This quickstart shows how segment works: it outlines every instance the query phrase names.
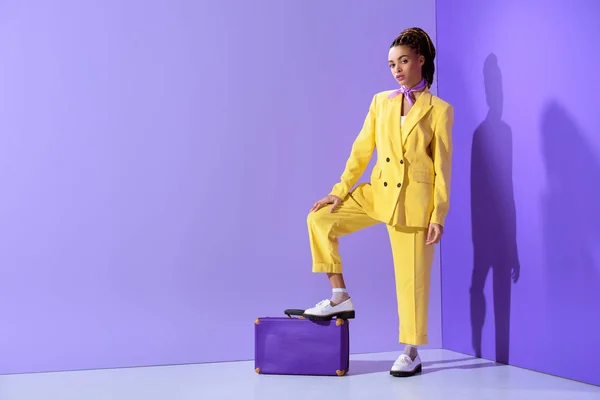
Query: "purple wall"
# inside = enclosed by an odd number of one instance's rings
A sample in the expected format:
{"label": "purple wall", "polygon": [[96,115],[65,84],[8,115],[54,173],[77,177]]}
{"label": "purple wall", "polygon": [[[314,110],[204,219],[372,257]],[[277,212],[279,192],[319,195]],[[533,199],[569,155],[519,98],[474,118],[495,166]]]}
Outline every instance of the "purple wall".
{"label": "purple wall", "polygon": [[[389,0],[353,6],[341,1],[319,3],[318,9],[298,2],[103,1],[1,2],[0,62],[0,184],[3,189],[0,210],[0,373],[252,359],[254,318],[281,315],[284,308],[310,306],[331,293],[324,276],[311,274],[306,215],[313,202],[327,193],[339,176],[374,92],[396,87],[387,67],[387,48],[397,33],[409,25],[420,25],[435,37],[434,0],[406,3]],[[359,311],[352,329],[352,353],[399,350],[392,264],[387,233],[382,225],[341,240],[348,280]],[[432,286],[431,347],[441,347],[439,269],[436,265]]]}
{"label": "purple wall", "polygon": [[595,207],[600,194],[600,126],[595,95],[600,89],[600,79],[595,67],[600,61],[597,44],[600,33],[598,1],[496,1],[438,0],[439,94],[456,107],[453,202],[442,250],[443,343],[446,348],[594,384],[600,384],[600,240],[600,215]]}

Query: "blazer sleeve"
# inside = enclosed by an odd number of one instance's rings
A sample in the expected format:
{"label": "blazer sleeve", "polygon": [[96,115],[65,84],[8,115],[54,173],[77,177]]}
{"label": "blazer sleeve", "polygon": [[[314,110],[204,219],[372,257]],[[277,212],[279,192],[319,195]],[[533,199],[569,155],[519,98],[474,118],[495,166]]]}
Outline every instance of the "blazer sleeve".
{"label": "blazer sleeve", "polygon": [[434,165],[435,176],[434,185],[434,207],[430,222],[439,224],[443,226],[449,210],[449,204],[451,177],[452,157],[453,148],[452,137],[452,131],[454,119],[454,111],[453,106],[449,105],[438,117],[435,125],[433,139],[431,143],[432,156]]}
{"label": "blazer sleeve", "polygon": [[334,185],[330,193],[343,199],[346,197],[350,190],[356,183],[363,173],[371,159],[375,146],[376,99],[376,94],[372,100],[368,112],[361,129],[352,146],[350,155],[347,161],[343,172],[338,183]]}

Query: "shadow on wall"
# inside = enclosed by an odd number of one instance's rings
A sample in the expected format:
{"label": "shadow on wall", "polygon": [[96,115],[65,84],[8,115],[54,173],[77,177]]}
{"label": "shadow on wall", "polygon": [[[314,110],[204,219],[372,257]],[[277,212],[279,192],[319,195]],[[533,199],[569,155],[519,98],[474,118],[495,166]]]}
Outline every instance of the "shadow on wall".
{"label": "shadow on wall", "polygon": [[489,110],[487,116],[476,129],[473,136],[471,160],[471,203],[472,237],[474,249],[473,271],[470,292],[470,305],[473,349],[477,358],[482,356],[482,332],[488,305],[484,295],[484,287],[489,273],[493,270],[493,302],[495,321],[495,361],[509,364],[510,313],[511,309],[511,285],[519,280],[520,266],[517,248],[516,215],[512,175],[512,129],[502,120],[503,102],[502,75],[495,55],[491,54],[485,59],[483,71],[486,99]]}
{"label": "shadow on wall", "polygon": [[[582,349],[568,353],[563,361],[557,360],[549,365],[565,365],[560,371],[549,371],[568,377],[570,373],[589,373],[588,382],[599,384],[597,358],[600,353],[600,321],[598,317],[600,306],[600,215],[597,206],[600,195],[600,164],[591,144],[586,141],[576,123],[566,110],[556,102],[550,102],[544,108],[541,119],[541,137],[547,181],[542,200],[543,229],[542,234],[545,266],[544,287],[546,291],[544,301],[547,307],[546,320],[545,348],[556,349],[564,346],[565,340],[586,346],[586,350]],[[575,371],[570,371],[569,365],[576,365]]]}

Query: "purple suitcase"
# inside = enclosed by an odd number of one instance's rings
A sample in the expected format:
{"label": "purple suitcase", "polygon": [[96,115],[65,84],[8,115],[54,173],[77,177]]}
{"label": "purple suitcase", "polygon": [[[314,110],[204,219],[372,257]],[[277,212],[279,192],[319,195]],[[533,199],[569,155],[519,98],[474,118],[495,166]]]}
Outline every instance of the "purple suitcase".
{"label": "purple suitcase", "polygon": [[347,374],[349,369],[349,321],[341,319],[334,319],[327,321],[313,321],[302,318],[278,317],[265,317],[255,319],[255,371],[260,374],[299,375],[323,375],[342,376]]}

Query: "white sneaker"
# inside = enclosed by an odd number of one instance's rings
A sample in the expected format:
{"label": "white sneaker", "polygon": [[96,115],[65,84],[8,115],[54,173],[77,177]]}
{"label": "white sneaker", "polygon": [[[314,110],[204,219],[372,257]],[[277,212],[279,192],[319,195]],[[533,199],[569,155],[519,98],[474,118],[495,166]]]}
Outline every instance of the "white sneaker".
{"label": "white sneaker", "polygon": [[420,357],[418,353],[414,361],[406,354],[401,354],[398,358],[394,363],[391,369],[390,374],[396,377],[407,377],[412,376],[422,371],[422,365]]}
{"label": "white sneaker", "polygon": [[342,319],[348,319],[355,318],[355,313],[353,304],[351,298],[341,303],[333,306],[330,300],[324,300],[320,302],[314,307],[304,311],[304,317],[311,320],[329,320],[334,317]]}

